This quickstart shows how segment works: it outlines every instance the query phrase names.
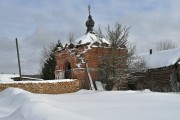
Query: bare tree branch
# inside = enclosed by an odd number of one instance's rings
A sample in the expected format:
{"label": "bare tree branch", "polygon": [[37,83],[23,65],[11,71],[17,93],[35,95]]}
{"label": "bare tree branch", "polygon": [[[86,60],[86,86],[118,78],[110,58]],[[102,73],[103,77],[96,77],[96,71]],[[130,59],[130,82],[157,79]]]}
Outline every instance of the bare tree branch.
{"label": "bare tree branch", "polygon": [[163,41],[158,41],[156,44],[155,50],[156,49],[158,51],[166,50],[171,49],[177,48],[176,44],[174,43],[170,40],[167,40]]}
{"label": "bare tree branch", "polygon": [[74,42],[74,33],[71,33],[70,31],[68,38],[70,44],[73,44]]}

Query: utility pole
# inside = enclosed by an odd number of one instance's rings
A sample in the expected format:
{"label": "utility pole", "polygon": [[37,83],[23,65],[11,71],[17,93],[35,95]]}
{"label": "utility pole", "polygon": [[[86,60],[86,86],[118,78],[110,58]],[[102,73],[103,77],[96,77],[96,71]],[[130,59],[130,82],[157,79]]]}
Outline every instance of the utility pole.
{"label": "utility pole", "polygon": [[21,79],[21,68],[20,61],[19,52],[18,41],[16,37],[16,43],[17,55],[18,61],[19,73],[19,77],[20,75],[19,82]]}

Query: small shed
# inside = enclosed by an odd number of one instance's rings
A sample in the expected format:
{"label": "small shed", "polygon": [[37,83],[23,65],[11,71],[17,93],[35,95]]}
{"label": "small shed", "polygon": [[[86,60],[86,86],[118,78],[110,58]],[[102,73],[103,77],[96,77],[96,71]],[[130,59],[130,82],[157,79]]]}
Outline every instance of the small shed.
{"label": "small shed", "polygon": [[162,51],[150,52],[150,54],[148,53],[139,55],[146,61],[146,62],[148,69],[146,72],[140,73],[134,73],[134,76],[136,76],[136,89],[149,89],[153,91],[160,91],[165,92],[176,91],[180,91],[180,87],[179,82],[180,84],[180,48],[176,48],[174,49],[164,50]]}

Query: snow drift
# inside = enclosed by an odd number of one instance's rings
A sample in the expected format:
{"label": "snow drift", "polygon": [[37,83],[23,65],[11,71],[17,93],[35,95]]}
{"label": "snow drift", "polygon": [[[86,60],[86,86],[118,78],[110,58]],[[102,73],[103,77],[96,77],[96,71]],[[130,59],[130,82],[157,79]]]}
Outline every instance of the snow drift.
{"label": "snow drift", "polygon": [[8,88],[0,93],[0,120],[169,120],[171,119],[176,120],[180,120],[179,110],[180,112],[180,95],[171,93],[158,93],[152,92],[148,90],[144,91],[113,91],[109,92],[105,91],[97,92],[99,91],[92,91],[82,90],[78,92],[74,93],[54,95],[35,94],[16,88]]}

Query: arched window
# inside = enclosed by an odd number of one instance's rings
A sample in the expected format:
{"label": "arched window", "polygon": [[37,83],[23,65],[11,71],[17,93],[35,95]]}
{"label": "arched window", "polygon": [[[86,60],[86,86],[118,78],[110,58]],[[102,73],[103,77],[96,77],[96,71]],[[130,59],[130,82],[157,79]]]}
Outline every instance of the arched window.
{"label": "arched window", "polygon": [[65,70],[64,74],[66,75],[64,75],[65,79],[70,79],[71,77],[71,66],[69,62],[67,61],[65,64]]}

